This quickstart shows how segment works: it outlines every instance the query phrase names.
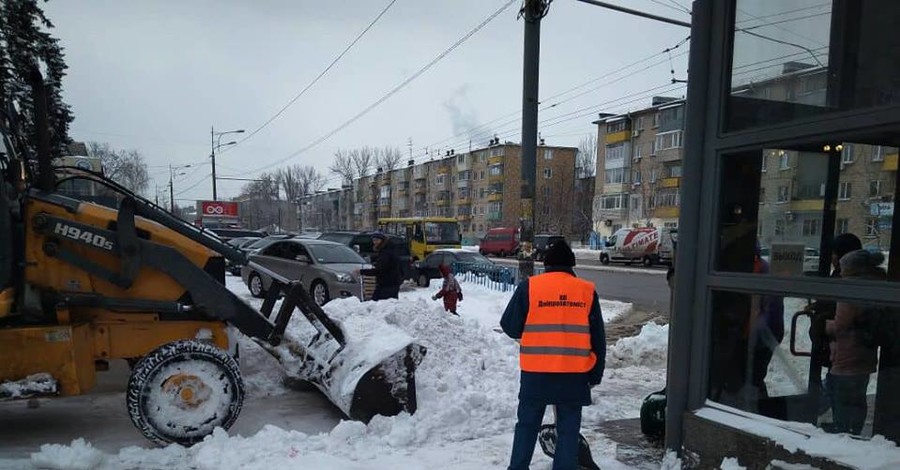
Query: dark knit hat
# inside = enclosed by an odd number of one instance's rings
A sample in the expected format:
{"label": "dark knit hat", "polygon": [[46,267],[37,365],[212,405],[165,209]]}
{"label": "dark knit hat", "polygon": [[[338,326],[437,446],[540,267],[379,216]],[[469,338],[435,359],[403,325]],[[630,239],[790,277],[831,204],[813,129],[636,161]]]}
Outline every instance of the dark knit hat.
{"label": "dark knit hat", "polygon": [[862,243],[858,237],[851,233],[842,233],[835,237],[832,242],[832,252],[839,259],[848,253],[853,251],[862,249]]}
{"label": "dark knit hat", "polygon": [[576,263],[575,255],[566,241],[561,240],[551,244],[547,249],[544,256],[544,265],[548,266],[574,267]]}
{"label": "dark knit hat", "polygon": [[375,232],[371,234],[371,238],[375,239],[386,240],[386,238],[387,238],[385,234],[381,232]]}
{"label": "dark knit hat", "polygon": [[876,251],[869,251],[864,249],[860,249],[849,252],[840,258],[841,273],[842,277],[857,277],[873,279],[880,279],[885,276],[885,272],[881,265],[886,259],[883,253]]}

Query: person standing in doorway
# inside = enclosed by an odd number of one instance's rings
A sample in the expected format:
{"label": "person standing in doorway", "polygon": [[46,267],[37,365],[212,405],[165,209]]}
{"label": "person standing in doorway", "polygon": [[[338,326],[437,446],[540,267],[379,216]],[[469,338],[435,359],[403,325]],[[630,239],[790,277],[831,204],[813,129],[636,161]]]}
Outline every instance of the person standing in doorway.
{"label": "person standing in doorway", "polygon": [[380,232],[377,232],[372,235],[373,247],[375,254],[375,258],[373,262],[374,267],[370,269],[364,269],[359,271],[360,274],[366,276],[374,276],[376,281],[376,285],[372,300],[398,299],[400,287],[402,280],[402,276],[400,262],[393,246],[393,242],[384,234]]}
{"label": "person standing in doorway", "polygon": [[529,468],[547,404],[555,407],[557,439],[553,470],[573,469],[577,468],[582,407],[591,404],[590,388],[601,382],[605,365],[606,347],[605,334],[599,300],[592,283],[577,278],[573,270],[576,263],[574,254],[565,241],[559,241],[548,247],[544,261],[545,273],[523,281],[518,285],[501,319],[501,326],[505,334],[520,341],[520,385],[518,411],[509,470],[525,470]]}

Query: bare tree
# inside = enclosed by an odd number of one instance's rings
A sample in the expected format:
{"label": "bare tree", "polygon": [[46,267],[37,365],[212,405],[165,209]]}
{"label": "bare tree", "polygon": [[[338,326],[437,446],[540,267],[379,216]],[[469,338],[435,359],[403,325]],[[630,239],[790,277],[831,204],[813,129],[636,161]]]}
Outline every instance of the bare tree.
{"label": "bare tree", "polygon": [[334,160],[332,164],[329,168],[330,172],[341,177],[343,184],[351,184],[357,175],[354,159],[350,151],[340,149],[334,153]]}
{"label": "bare tree", "polygon": [[556,234],[569,234],[574,216],[574,184],[568,184],[553,185],[548,184],[540,188],[536,199],[535,216],[535,229],[541,232]]}
{"label": "bare tree", "polygon": [[149,186],[149,175],[147,166],[142,155],[136,150],[114,150],[106,143],[88,142],[88,156],[100,159],[103,170],[106,176],[132,191],[139,194],[145,193]]}
{"label": "bare tree", "polygon": [[580,140],[576,163],[576,177],[588,177],[596,175],[597,139],[593,133]]}
{"label": "bare tree", "polygon": [[325,185],[325,180],[322,174],[318,170],[311,166],[294,166],[297,173],[298,188],[301,196],[312,194],[323,189]]}
{"label": "bare tree", "polygon": [[353,150],[350,152],[353,162],[355,171],[357,177],[364,177],[369,175],[372,169],[372,165],[375,163],[374,152],[372,148],[366,146],[362,148]]}
{"label": "bare tree", "polygon": [[285,196],[288,201],[294,201],[301,196],[298,185],[297,172],[300,168],[298,164],[293,166],[283,167],[275,171],[274,176],[275,180],[284,192]]}
{"label": "bare tree", "polygon": [[375,157],[375,163],[376,167],[380,168],[385,172],[389,172],[399,167],[403,157],[401,152],[398,148],[387,146],[375,149],[374,153]]}

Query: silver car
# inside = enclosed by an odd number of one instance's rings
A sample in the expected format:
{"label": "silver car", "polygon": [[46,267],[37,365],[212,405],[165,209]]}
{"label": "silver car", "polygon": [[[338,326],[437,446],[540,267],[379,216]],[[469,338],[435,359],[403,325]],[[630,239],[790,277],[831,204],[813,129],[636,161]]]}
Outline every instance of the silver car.
{"label": "silver car", "polygon": [[[310,291],[317,304],[322,305],[335,298],[357,297],[362,299],[360,282],[355,271],[370,267],[362,257],[347,246],[333,242],[311,239],[290,238],[278,241],[250,254],[250,260],[268,269],[289,279],[301,281]],[[241,270],[242,279],[254,297],[264,298],[272,283],[271,277],[255,270],[250,266],[243,266]]]}

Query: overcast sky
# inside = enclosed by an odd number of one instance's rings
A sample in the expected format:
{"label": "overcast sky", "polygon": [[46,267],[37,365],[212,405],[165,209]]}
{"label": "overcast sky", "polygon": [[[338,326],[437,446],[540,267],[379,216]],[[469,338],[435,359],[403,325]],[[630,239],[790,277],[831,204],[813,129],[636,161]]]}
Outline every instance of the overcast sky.
{"label": "overcast sky", "polygon": [[[64,83],[66,99],[75,113],[70,135],[76,140],[108,142],[116,148],[137,149],[145,156],[153,176],[149,195],[168,184],[168,165],[193,165],[174,184],[181,205],[210,197],[210,126],[218,131],[258,128],[302,89],[388,4],[390,0],[287,1],[162,1],[124,2],[112,0],[72,1],[53,0],[43,6],[65,50],[69,71]],[[470,136],[479,147],[491,137],[467,129],[485,123],[505,140],[519,141],[523,23],[517,20],[518,1],[431,69],[367,115],[315,147],[286,160],[284,164],[311,164],[325,173],[336,149],[368,145],[400,147],[420,160],[428,148],[467,150]],[[259,168],[283,160],[341,125],[409,77],[505,4],[507,0],[398,0],[364,38],[320,81],[274,122],[245,142],[216,158],[219,176],[253,177]],[[549,145],[576,145],[582,137],[596,131],[591,123],[598,111],[623,111],[646,107],[652,95],[684,96],[684,88],[672,86],[668,54],[662,54],[615,75],[600,78],[676,45],[689,34],[689,29],[630,16],[570,0],[556,0],[543,22],[540,88],[544,106],[569,99],[541,113],[541,132]],[[622,0],[618,3],[683,20],[690,19],[674,5],[689,6],[687,0]],[[676,77],[686,79],[687,43],[672,53]],[[219,199],[237,196],[242,182],[219,181]],[[562,96],[550,98],[592,80],[596,81]]]}

